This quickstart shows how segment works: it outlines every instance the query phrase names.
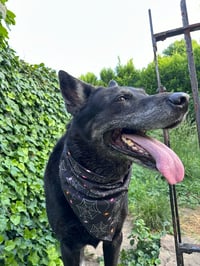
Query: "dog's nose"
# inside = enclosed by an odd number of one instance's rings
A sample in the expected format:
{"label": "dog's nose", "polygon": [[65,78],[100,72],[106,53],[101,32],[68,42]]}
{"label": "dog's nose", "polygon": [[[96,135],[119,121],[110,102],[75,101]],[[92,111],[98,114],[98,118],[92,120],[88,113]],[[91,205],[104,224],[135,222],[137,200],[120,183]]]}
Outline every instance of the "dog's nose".
{"label": "dog's nose", "polygon": [[189,99],[189,95],[183,92],[177,92],[170,94],[169,99],[170,102],[175,105],[184,105],[188,103]]}

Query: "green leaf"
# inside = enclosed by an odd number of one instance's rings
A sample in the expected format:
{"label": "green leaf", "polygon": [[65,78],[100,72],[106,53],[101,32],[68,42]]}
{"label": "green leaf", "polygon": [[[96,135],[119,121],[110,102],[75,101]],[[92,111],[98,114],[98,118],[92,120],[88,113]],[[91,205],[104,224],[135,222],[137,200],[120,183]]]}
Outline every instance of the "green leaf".
{"label": "green leaf", "polygon": [[0,245],[4,240],[4,236],[2,235],[0,235]]}
{"label": "green leaf", "polygon": [[6,217],[0,216],[0,232],[4,233],[7,228],[8,219]]}
{"label": "green leaf", "polygon": [[50,260],[51,261],[55,261],[58,257],[58,256],[55,246],[51,246],[53,245],[49,246],[48,247],[47,251],[48,257]]}
{"label": "green leaf", "polygon": [[11,215],[10,219],[13,224],[15,225],[19,225],[21,219],[20,215]]}
{"label": "green leaf", "polygon": [[35,229],[30,230],[29,228],[25,228],[24,233],[24,237],[26,240],[31,239],[35,239],[37,235],[37,230]]}
{"label": "green leaf", "polygon": [[10,251],[14,250],[16,246],[16,242],[13,240],[7,240],[5,243],[5,249],[4,247],[5,251]]}
{"label": "green leaf", "polygon": [[19,169],[14,166],[11,166],[10,171],[11,175],[15,177],[19,174]]}
{"label": "green leaf", "polygon": [[16,201],[13,205],[12,209],[11,207],[12,211],[13,211],[13,210],[18,213],[22,212],[26,212],[26,208],[27,209],[25,205],[22,201]]}
{"label": "green leaf", "polygon": [[15,259],[14,255],[12,253],[9,258],[6,258],[5,265],[6,266],[11,266],[9,265],[15,266],[19,266],[19,265]]}
{"label": "green leaf", "polygon": [[15,25],[15,18],[16,16],[12,11],[8,10],[7,9],[6,18],[5,20],[8,25]]}
{"label": "green leaf", "polygon": [[30,262],[34,265],[38,265],[40,258],[37,253],[36,251],[32,251],[28,258]]}
{"label": "green leaf", "polygon": [[6,27],[3,27],[0,23],[0,38],[8,38],[8,31],[4,28]]}

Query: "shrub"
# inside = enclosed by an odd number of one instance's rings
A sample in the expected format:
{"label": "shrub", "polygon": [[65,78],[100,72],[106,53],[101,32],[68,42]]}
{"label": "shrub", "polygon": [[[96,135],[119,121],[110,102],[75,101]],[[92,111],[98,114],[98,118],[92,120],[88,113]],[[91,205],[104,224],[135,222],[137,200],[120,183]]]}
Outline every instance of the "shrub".
{"label": "shrub", "polygon": [[160,240],[161,234],[156,234],[151,233],[149,228],[147,227],[142,219],[140,219],[135,221],[131,234],[129,237],[130,239],[130,243],[133,248],[131,249],[126,250],[122,250],[121,255],[120,262],[120,266],[153,266],[158,265],[160,264],[160,260],[158,259],[159,255],[160,245]]}
{"label": "shrub", "polygon": [[18,59],[14,51],[6,45],[0,49],[0,100],[1,104],[0,113],[0,198],[1,205],[0,222],[0,265],[22,266],[27,265],[61,265],[58,252],[56,250],[56,242],[50,232],[46,216],[44,199],[43,178],[44,168],[51,149],[59,135],[64,131],[66,117],[63,104],[58,87],[56,74],[53,70],[46,68],[43,64],[39,65],[30,65]]}

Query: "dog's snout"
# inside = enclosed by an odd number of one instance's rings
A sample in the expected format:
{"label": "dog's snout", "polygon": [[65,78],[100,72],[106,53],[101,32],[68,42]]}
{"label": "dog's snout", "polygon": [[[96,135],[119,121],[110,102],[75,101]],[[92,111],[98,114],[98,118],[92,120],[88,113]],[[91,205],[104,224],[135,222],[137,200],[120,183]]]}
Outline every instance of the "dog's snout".
{"label": "dog's snout", "polygon": [[189,95],[183,92],[176,92],[174,93],[169,96],[169,100],[172,104],[177,105],[187,105],[189,100]]}

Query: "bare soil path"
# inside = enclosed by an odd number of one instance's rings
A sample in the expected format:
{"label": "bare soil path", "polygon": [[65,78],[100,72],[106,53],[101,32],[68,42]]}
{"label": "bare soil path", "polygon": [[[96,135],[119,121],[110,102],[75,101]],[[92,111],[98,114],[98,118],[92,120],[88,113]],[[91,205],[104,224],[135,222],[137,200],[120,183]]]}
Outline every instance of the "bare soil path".
{"label": "bare soil path", "polygon": [[[198,208],[194,210],[190,209],[181,209],[180,214],[180,221],[183,238],[182,236],[182,242],[185,243],[196,244],[200,245],[200,208]],[[172,235],[165,235],[161,240],[160,258],[161,262],[161,266],[176,266],[176,258],[174,244],[174,239]],[[185,254],[185,252],[183,256],[184,258],[184,266],[199,266],[200,264],[200,253]]]}
{"label": "bare soil path", "polygon": [[[188,209],[181,209],[180,212],[181,227],[183,238],[183,243],[200,244],[200,207],[194,210]],[[159,257],[161,261],[161,266],[176,266],[176,258],[174,246],[174,240],[172,235],[165,235],[161,240],[161,244],[160,255]],[[98,261],[102,260],[102,245],[100,244],[96,250],[88,245],[85,252],[86,258],[86,266],[99,266],[100,264]],[[130,247],[128,236],[130,235],[132,227],[132,221],[131,217],[128,217],[124,225],[123,234],[123,241],[122,248],[125,249],[131,248]],[[184,266],[200,266],[200,253],[193,253],[191,254],[184,254]]]}

